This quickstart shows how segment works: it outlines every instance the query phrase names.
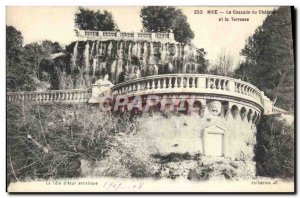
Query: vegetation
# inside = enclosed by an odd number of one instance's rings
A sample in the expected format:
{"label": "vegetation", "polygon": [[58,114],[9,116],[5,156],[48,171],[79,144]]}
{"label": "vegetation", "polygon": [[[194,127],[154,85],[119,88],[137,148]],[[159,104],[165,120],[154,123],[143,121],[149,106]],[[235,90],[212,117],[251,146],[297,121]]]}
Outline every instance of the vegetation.
{"label": "vegetation", "polygon": [[7,91],[29,91],[36,90],[39,86],[40,80],[44,80],[41,75],[40,66],[42,62],[48,59],[51,54],[59,52],[63,50],[59,43],[45,40],[40,43],[35,42],[28,44],[23,47],[23,37],[20,31],[11,26],[6,26],[7,37],[6,38],[6,59],[7,65],[6,69],[7,73],[6,77]]}
{"label": "vegetation", "polygon": [[182,43],[189,43],[194,37],[194,33],[191,29],[190,26],[187,21],[187,17],[183,14],[181,10],[174,7],[168,6],[148,6],[142,8],[140,14],[141,19],[142,17],[142,22],[143,26],[146,31],[155,32],[166,32],[170,30],[171,28],[174,32],[175,40]]}
{"label": "vegetation", "polygon": [[105,9],[103,13],[99,10],[96,11],[88,9],[81,7],[79,7],[79,8],[75,15],[75,20],[74,18],[75,25],[78,29],[87,30],[107,31],[111,31],[115,29],[116,25],[111,14],[107,11]]}
{"label": "vegetation", "polygon": [[275,13],[268,16],[263,23],[263,25],[258,27],[253,35],[248,38],[247,43],[243,50],[241,51],[241,55],[245,56],[245,60],[236,71],[236,75],[252,83],[265,92],[267,96],[271,97],[274,103],[278,106],[287,110],[294,111],[294,66],[293,43],[291,12],[291,7],[281,7],[273,12]]}
{"label": "vegetation", "polygon": [[[136,177],[146,177],[155,175],[153,168],[153,163],[166,164],[185,161],[201,161],[201,155],[192,156],[188,153],[183,154],[175,153],[164,155],[158,154],[150,155],[143,147],[146,140],[138,135],[139,125],[127,115],[112,114],[100,112],[99,108],[86,105],[66,105],[62,104],[47,106],[43,106],[22,103],[24,104],[7,104],[7,177],[14,180],[41,179],[83,176],[82,164],[84,160],[91,161],[96,164],[91,172],[91,176]],[[286,109],[294,110],[294,68],[293,45],[290,12],[289,8],[280,8],[267,17],[262,26],[257,29],[254,35],[248,38],[247,43],[241,54],[245,56],[245,60],[236,71],[236,76],[244,79],[259,87],[279,106]],[[36,90],[38,79],[45,80],[44,71],[52,75],[51,89],[56,89],[60,81],[54,67],[66,67],[69,74],[71,65],[66,59],[70,60],[70,56],[75,43],[67,47],[66,52],[67,57],[56,61],[48,60],[51,54],[61,52],[62,48],[57,42],[45,41],[38,43],[33,43],[23,46],[23,38],[21,33],[12,26],[6,26],[7,35],[6,39],[7,85],[7,91],[22,91]],[[276,117],[263,117],[258,127],[256,152],[257,174],[263,176],[280,177],[285,178],[294,176],[294,128],[285,124]],[[145,30],[150,31],[164,32],[173,29],[176,41],[188,43],[195,37],[182,11],[173,7],[159,7],[151,6],[142,8],[141,12],[142,22]],[[75,16],[75,26],[80,29],[99,30],[114,30],[116,26],[110,13],[79,8]],[[232,178],[239,174],[235,166],[226,161],[224,170],[216,168],[217,164],[213,162],[200,168],[196,168],[189,173],[189,179],[206,180],[215,172],[223,175],[227,178]],[[211,73],[219,75],[231,75],[233,58],[222,51],[215,66]],[[78,54],[83,54],[84,42],[78,42]],[[84,57],[80,56],[77,61],[82,65]],[[168,173],[172,179],[176,177],[174,173]]]}
{"label": "vegetation", "polygon": [[229,76],[233,76],[234,58],[232,55],[227,52],[226,53],[226,49],[222,49],[217,58],[215,62],[216,63],[212,63],[212,66],[208,72],[209,73],[214,75]]}
{"label": "vegetation", "polygon": [[266,116],[261,118],[262,119],[258,127],[257,139],[256,156],[255,160],[257,163],[257,174],[261,176],[275,177],[286,178],[294,178],[294,145],[295,141],[294,132],[294,125],[290,126],[276,116]]}
{"label": "vegetation", "polygon": [[[127,146],[127,152],[121,144],[127,142],[120,140],[123,134],[131,134],[135,132],[137,127],[134,122],[129,122],[127,116],[123,115],[113,115],[100,112],[99,108],[82,105],[67,106],[63,104],[59,105],[43,106],[27,104],[17,104],[13,105],[9,104],[7,108],[7,156],[8,178],[14,180],[58,178],[61,177],[76,177],[81,175],[81,171],[80,167],[82,159],[98,161],[110,156],[109,160],[118,160],[111,157],[121,157],[118,154],[112,155],[116,152],[122,152],[124,156],[124,163],[131,162],[130,168],[132,173],[139,165],[139,160],[138,156],[133,156],[134,145]],[[130,155],[127,160],[126,155]]]}
{"label": "vegetation", "polygon": [[25,67],[24,63],[23,44],[23,37],[20,31],[16,30],[14,27],[10,26],[6,26],[6,82],[6,87],[7,91],[14,91],[27,90],[27,91],[31,90],[35,90],[35,83],[33,79],[32,72],[29,67]]}

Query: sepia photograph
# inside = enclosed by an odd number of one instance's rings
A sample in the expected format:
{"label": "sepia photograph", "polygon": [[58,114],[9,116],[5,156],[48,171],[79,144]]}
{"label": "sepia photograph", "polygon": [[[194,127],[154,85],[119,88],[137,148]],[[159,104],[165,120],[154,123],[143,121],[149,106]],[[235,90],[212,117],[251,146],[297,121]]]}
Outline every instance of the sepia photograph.
{"label": "sepia photograph", "polygon": [[295,38],[295,11],[293,6],[210,6],[144,6],[6,6],[6,15],[6,192],[13,193],[36,192],[131,193],[295,193],[295,151],[296,145],[295,132]]}

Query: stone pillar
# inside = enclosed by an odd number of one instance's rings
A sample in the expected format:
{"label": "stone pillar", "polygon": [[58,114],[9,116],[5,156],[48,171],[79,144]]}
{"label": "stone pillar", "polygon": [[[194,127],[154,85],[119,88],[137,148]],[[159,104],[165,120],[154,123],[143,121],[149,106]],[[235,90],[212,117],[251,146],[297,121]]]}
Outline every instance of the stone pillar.
{"label": "stone pillar", "polygon": [[101,79],[96,82],[96,83],[91,85],[92,87],[92,96],[89,101],[89,103],[99,103],[100,101],[100,96],[106,94],[110,94],[110,90],[113,85],[110,81]]}
{"label": "stone pillar", "polygon": [[198,77],[197,82],[197,88],[201,89],[205,89],[206,87],[206,78],[204,77]]}
{"label": "stone pillar", "polygon": [[121,37],[120,30],[116,30],[116,38],[119,39]]}
{"label": "stone pillar", "polygon": [[201,110],[200,117],[202,118],[209,117],[209,108],[206,102],[206,100],[202,100],[201,103]]}
{"label": "stone pillar", "polygon": [[229,81],[228,84],[229,91],[235,92],[235,82],[233,81]]}
{"label": "stone pillar", "polygon": [[155,33],[151,33],[151,40],[154,41],[155,39]]}
{"label": "stone pillar", "polygon": [[169,30],[169,36],[168,34],[169,40],[175,41],[173,30]]}

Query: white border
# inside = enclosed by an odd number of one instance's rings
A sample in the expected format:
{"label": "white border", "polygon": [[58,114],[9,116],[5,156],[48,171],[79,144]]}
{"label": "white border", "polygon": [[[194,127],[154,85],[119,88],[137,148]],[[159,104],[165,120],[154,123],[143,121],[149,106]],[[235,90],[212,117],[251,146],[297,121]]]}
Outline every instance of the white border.
{"label": "white border", "polygon": [[[207,5],[216,6],[235,5],[244,6],[261,6],[268,5],[272,6],[281,5],[293,5],[297,8],[299,8],[299,0],[273,0],[247,1],[229,0],[231,1],[213,0],[206,1],[194,0],[174,1],[170,0],[150,0],[146,1],[132,0],[110,0],[106,1],[94,0],[84,0],[86,1],[78,0],[49,0],[45,1],[37,0],[28,0],[24,1],[16,0],[0,0],[0,44],[0,79],[2,87],[0,90],[1,97],[0,98],[0,104],[1,116],[0,120],[1,132],[2,134],[0,139],[2,161],[0,165],[0,174],[2,178],[0,182],[1,190],[1,197],[8,197],[9,195],[5,193],[6,187],[6,166],[5,162],[6,156],[6,152],[5,148],[6,143],[5,138],[6,134],[5,101],[5,89],[6,91],[5,82],[5,37],[5,23],[6,6],[75,6],[79,5],[92,6],[117,6],[150,5],[167,5],[182,6],[187,5],[191,6],[195,5],[200,6],[209,6]],[[299,20],[296,20],[297,24],[296,27],[299,27]],[[297,142],[299,142],[299,133],[297,136]],[[109,197],[106,195],[99,195],[102,197]],[[55,195],[58,197],[62,197],[64,195]],[[297,77],[299,77],[299,67],[298,70]],[[299,153],[297,153],[297,157],[299,160]],[[297,52],[297,56],[298,58],[299,49]],[[160,195],[157,197],[161,197],[164,195]],[[298,86],[297,93],[299,90],[299,86]],[[217,197],[215,195],[211,197]],[[298,191],[300,189],[297,187]],[[299,120],[296,121],[299,123]],[[296,171],[299,172],[299,169]],[[297,183],[299,184],[299,180]],[[299,113],[298,116],[299,119]]]}

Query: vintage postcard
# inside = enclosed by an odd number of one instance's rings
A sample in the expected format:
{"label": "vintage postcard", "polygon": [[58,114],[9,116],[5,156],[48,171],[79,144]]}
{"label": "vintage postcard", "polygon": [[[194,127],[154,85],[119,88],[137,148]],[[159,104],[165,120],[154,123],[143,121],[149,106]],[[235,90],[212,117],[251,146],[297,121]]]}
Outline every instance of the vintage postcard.
{"label": "vintage postcard", "polygon": [[250,7],[145,6],[138,7],[90,7],[86,6],[50,7],[6,6],[6,128],[7,132],[6,175],[8,192],[131,192],[135,193],[180,192],[206,193],[211,192],[260,192],[269,193],[278,192],[295,193],[295,126],[294,122],[295,100],[295,62],[294,51],[295,47],[294,6]]}

